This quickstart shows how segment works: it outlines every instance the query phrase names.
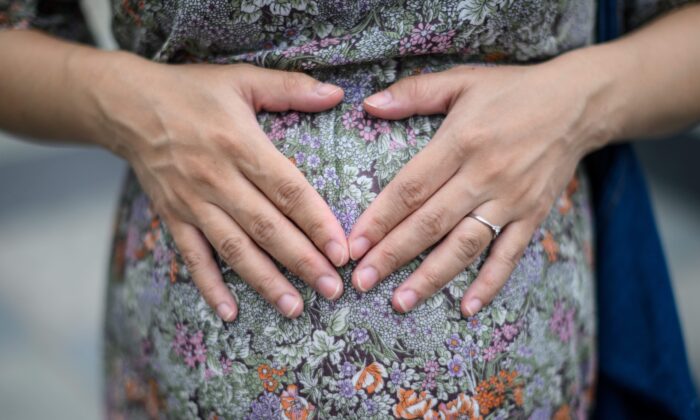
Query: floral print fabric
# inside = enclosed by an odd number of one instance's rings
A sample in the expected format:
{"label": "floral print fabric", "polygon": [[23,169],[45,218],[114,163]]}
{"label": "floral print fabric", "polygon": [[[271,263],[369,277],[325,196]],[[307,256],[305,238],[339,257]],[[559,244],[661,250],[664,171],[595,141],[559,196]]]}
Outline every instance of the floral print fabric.
{"label": "floral print fabric", "polygon": [[[305,301],[305,312],[296,321],[283,318],[219,258],[228,287],[240,303],[240,315],[234,323],[222,323],[197,292],[166,226],[155,213],[132,170],[127,173],[115,221],[105,323],[106,414],[111,418],[235,419],[388,418],[419,419],[556,418],[585,417],[591,408],[596,366],[592,224],[586,173],[581,167],[533,237],[520,263],[493,303],[466,320],[460,315],[459,301],[468,284],[473,281],[488,252],[459,274],[448,286],[410,314],[396,314],[390,306],[391,291],[422,262],[430,248],[367,293],[358,293],[349,285],[354,262],[339,269],[347,290],[337,302],[326,301],[280,265],[282,272],[299,288]],[[298,168],[326,200],[346,231],[403,166],[431,140],[443,116],[416,116],[396,121],[379,120],[363,112],[361,99],[408,75],[437,71],[464,63],[491,65],[540,61],[591,42],[594,25],[594,1],[428,0],[180,0],[114,0],[113,30],[121,47],[160,62],[252,63],[260,66],[305,72],[345,88],[344,102],[322,113],[260,113],[257,119],[275,146]],[[54,17],[38,2],[0,0],[0,28],[36,27],[58,33],[51,24],[76,19],[75,7]],[[680,2],[637,2],[645,5],[629,9],[630,22],[638,22]]]}
{"label": "floral print fabric", "polygon": [[[408,315],[396,314],[389,304],[392,291],[427,256],[429,249],[368,293],[358,293],[349,285],[354,262],[339,269],[347,290],[337,302],[327,301],[280,265],[280,269],[301,291],[305,301],[304,315],[293,321],[284,318],[220,260],[221,269],[241,308],[236,322],[223,324],[195,288],[165,226],[155,214],[132,172],[128,176],[117,222],[107,313],[108,395],[113,414],[148,408],[169,418],[245,418],[249,419],[366,418],[484,418],[541,415],[546,417],[558,411],[585,416],[589,409],[595,366],[595,326],[591,243],[593,234],[586,174],[580,170],[531,242],[522,261],[494,302],[473,318],[463,319],[458,308],[461,296],[478,271],[485,255],[454,279],[449,286]],[[316,114],[295,113],[260,113],[259,122],[278,149],[294,163],[328,202],[346,231],[398,170],[429,141],[441,118],[417,116],[400,121],[373,120],[357,106],[371,90],[377,68],[355,68],[335,73],[334,83],[345,85],[350,101],[330,111]]]}
{"label": "floral print fabric", "polygon": [[591,231],[584,180],[576,179],[532,242],[522,262],[494,303],[476,316],[465,320],[459,313],[459,298],[477,271],[481,260],[454,279],[450,286],[408,315],[395,314],[389,304],[392,289],[409,274],[423,256],[382,283],[377,289],[363,295],[349,288],[351,265],[341,269],[348,290],[338,302],[327,302],[286,271],[287,276],[303,291],[306,311],[297,321],[282,317],[222,263],[222,270],[242,308],[237,322],[223,325],[194,288],[165,230],[133,178],[128,185],[128,200],[120,215],[107,318],[111,407],[126,410],[149,407],[153,414],[160,412],[170,418],[315,418],[475,418],[493,416],[520,416],[577,410],[582,417],[588,410],[595,363],[593,297],[589,247]]}
{"label": "floral print fabric", "polygon": [[[591,224],[585,179],[580,172],[537,233],[512,277],[495,302],[475,317],[463,319],[459,312],[459,298],[480,267],[481,260],[459,275],[447,288],[409,315],[395,314],[389,304],[391,292],[426,254],[386,279],[377,289],[362,295],[350,287],[351,264],[340,269],[348,291],[335,303],[324,300],[289,272],[284,273],[302,290],[306,310],[298,320],[286,320],[222,263],[222,270],[241,306],[239,319],[230,325],[221,323],[192,284],[164,226],[150,208],[150,203],[130,173],[118,221],[107,318],[111,407],[123,410],[149,408],[170,418],[392,418],[472,418],[577,411],[582,417],[588,410],[595,363],[594,344],[593,283],[590,258]],[[287,136],[280,149],[296,162],[327,198],[338,195],[333,209],[346,227],[364,207],[362,197],[373,198],[372,181],[346,159],[340,170],[325,162],[324,141],[304,128],[298,137]],[[272,122],[283,121],[291,128],[303,123],[300,115],[291,113],[282,119],[260,119],[272,137]],[[425,135],[417,134],[416,147],[429,140]]]}

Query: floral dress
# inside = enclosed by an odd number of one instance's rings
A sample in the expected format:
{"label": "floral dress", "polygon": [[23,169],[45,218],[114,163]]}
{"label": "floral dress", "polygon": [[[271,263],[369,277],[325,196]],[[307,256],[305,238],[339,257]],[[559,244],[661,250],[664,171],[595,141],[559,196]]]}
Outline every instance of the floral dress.
{"label": "floral dress", "polygon": [[[459,310],[460,297],[476,275],[489,250],[438,293],[407,315],[394,312],[390,304],[391,291],[423,261],[431,247],[367,293],[359,293],[349,284],[354,262],[337,269],[345,282],[345,294],[335,303],[323,298],[279,264],[279,268],[302,293],[305,312],[295,321],[282,317],[217,256],[222,274],[241,307],[237,321],[224,324],[204,301],[192,280],[165,224],[156,213],[131,169],[125,178],[115,221],[105,314],[105,413],[109,418],[230,419],[406,419],[585,418],[591,410],[596,368],[596,327],[590,195],[586,173],[581,166],[533,236],[518,266],[494,301],[475,316],[464,319]],[[206,62],[223,64],[240,62],[306,73],[345,88],[345,98],[336,108],[318,113],[258,113],[259,123],[278,150],[293,162],[328,203],[346,232],[403,165],[427,144],[445,116],[415,116],[395,121],[374,118],[362,110],[363,98],[408,75],[439,71],[464,63],[491,65],[538,62],[593,42],[595,3],[591,0],[113,0],[113,31],[120,47],[162,63]],[[36,27],[61,36],[89,40],[75,2],[0,0],[0,28]],[[626,23],[634,26],[682,1],[627,1]]]}

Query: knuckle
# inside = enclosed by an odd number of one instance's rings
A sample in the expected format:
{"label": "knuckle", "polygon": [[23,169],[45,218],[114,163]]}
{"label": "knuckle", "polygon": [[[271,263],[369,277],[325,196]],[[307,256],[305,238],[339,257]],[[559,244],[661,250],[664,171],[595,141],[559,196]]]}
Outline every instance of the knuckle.
{"label": "knuckle", "polygon": [[456,239],[456,247],[457,245],[456,253],[461,262],[466,266],[478,256],[482,248],[482,241],[478,234],[470,231],[466,231],[459,234]]}
{"label": "knuckle", "polygon": [[187,175],[189,179],[200,185],[213,186],[218,183],[218,179],[212,165],[208,165],[201,161],[192,159],[188,165]]}
{"label": "knuckle", "polygon": [[427,189],[422,182],[415,180],[402,181],[398,186],[399,198],[401,202],[406,209],[413,210],[418,206],[426,199]]}
{"label": "knuckle", "polygon": [[449,146],[451,152],[458,158],[462,159],[470,155],[474,149],[470,139],[464,137],[462,133],[455,131],[451,130],[446,133],[446,139],[445,139]]}
{"label": "knuckle", "polygon": [[243,140],[228,134],[219,134],[215,140],[219,145],[225,154],[227,155],[243,161],[248,160],[251,154],[247,143]]}
{"label": "knuckle", "polygon": [[[464,197],[465,200],[470,201],[477,201],[483,199],[486,189],[482,187],[482,185],[476,182],[472,178],[472,182],[461,182],[459,193],[459,197]],[[465,177],[463,172],[458,174],[458,176]]]}
{"label": "knuckle", "polygon": [[495,136],[494,133],[494,129],[488,125],[483,123],[479,123],[471,126],[470,128],[468,137],[470,141],[476,144],[482,144],[490,142]]}
{"label": "knuckle", "polygon": [[310,254],[306,254],[299,257],[294,261],[292,269],[297,275],[303,276],[307,274],[311,274],[313,270],[314,264],[314,257]]}
{"label": "knuckle", "polygon": [[246,141],[246,138],[239,133],[235,126],[227,125],[222,126],[216,126],[207,130],[204,136],[209,142],[215,145],[222,152],[228,156],[231,156],[240,159],[246,159],[251,155],[250,147]]}
{"label": "knuckle", "polygon": [[269,298],[276,282],[275,276],[268,275],[264,275],[255,280],[256,281],[251,282],[254,289],[260,294],[264,297]]}
{"label": "knuckle", "polygon": [[238,264],[241,260],[244,253],[244,242],[242,238],[238,237],[227,237],[220,243],[220,251],[221,255],[228,264],[232,266]]}
{"label": "knuckle", "polygon": [[518,249],[511,247],[504,247],[495,255],[499,256],[497,258],[503,263],[507,265],[511,270],[515,268],[519,262],[520,256],[520,252]]}
{"label": "knuckle", "polygon": [[221,146],[228,147],[235,143],[234,139],[230,132],[224,130],[220,128],[210,128],[206,133],[206,138],[210,141],[215,143]]}
{"label": "knuckle", "polygon": [[182,256],[186,267],[190,274],[194,276],[198,274],[201,269],[204,262],[204,256],[197,252],[185,252]]}
{"label": "knuckle", "polygon": [[295,92],[299,90],[302,86],[303,82],[303,76],[296,72],[285,72],[282,76],[282,81],[283,89],[287,92]]}
{"label": "knuckle", "polygon": [[378,237],[383,237],[390,231],[392,227],[387,216],[382,213],[374,216],[372,218],[370,226],[373,226],[376,232]]}
{"label": "knuckle", "polygon": [[381,265],[388,268],[389,271],[392,271],[401,266],[401,259],[397,251],[392,248],[388,247],[383,247],[379,254]]}
{"label": "knuckle", "polygon": [[320,220],[316,219],[312,219],[306,223],[305,231],[308,237],[313,241],[318,243],[321,237],[324,230],[324,223]]}
{"label": "knuckle", "polygon": [[424,96],[424,86],[420,81],[417,75],[406,76],[402,81],[403,85],[402,87],[410,97],[415,98],[419,98]]}
{"label": "knuckle", "polygon": [[214,304],[213,299],[216,295],[217,290],[217,286],[215,282],[211,281],[203,282],[197,285],[197,287],[204,298],[211,304]]}
{"label": "knuckle", "polygon": [[501,282],[497,278],[492,275],[483,275],[480,280],[482,289],[488,293],[489,298],[493,296],[500,290],[502,286]]}
{"label": "knuckle", "polygon": [[494,179],[498,179],[504,173],[505,165],[501,158],[495,154],[491,153],[483,156],[481,162],[483,179],[485,179],[487,183],[492,183]]}
{"label": "knuckle", "polygon": [[193,212],[196,200],[189,188],[174,188],[167,193],[166,202],[168,207],[174,214],[191,213]]}
{"label": "knuckle", "polygon": [[304,188],[295,181],[285,181],[276,188],[275,195],[276,201],[280,210],[285,214],[289,214],[297,208],[300,204]]}
{"label": "knuckle", "polygon": [[176,218],[178,212],[174,204],[170,200],[166,200],[164,197],[158,196],[160,197],[154,199],[153,203],[157,213],[161,216],[162,220],[163,220],[169,225],[173,224]]}
{"label": "knuckle", "polygon": [[431,295],[441,290],[444,285],[444,283],[441,277],[438,273],[431,269],[424,269],[422,276],[423,277]]}
{"label": "knuckle", "polygon": [[269,244],[275,235],[276,231],[276,224],[271,218],[267,216],[262,214],[258,214],[253,218],[251,226],[251,231],[254,237],[259,243],[264,244]]}
{"label": "knuckle", "polygon": [[418,226],[422,234],[423,234],[429,238],[434,238],[442,236],[444,225],[444,216],[445,212],[444,209],[439,209],[426,212],[419,217]]}

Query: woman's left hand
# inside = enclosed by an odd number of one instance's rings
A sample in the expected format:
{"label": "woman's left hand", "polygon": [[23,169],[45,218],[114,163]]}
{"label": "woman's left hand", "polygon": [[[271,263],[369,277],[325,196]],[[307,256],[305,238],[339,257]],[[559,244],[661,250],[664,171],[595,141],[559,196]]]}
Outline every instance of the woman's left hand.
{"label": "woman's left hand", "polygon": [[600,100],[606,84],[596,79],[582,66],[571,66],[571,61],[556,59],[542,64],[523,66],[458,66],[445,71],[407,77],[365,99],[364,106],[367,112],[379,118],[400,119],[414,115],[447,114],[440,127],[426,147],[407,163],[360,217],[349,235],[350,255],[355,260],[362,258],[353,274],[353,286],[359,290],[367,291],[385,277],[443,238],[422,263],[394,292],[391,305],[398,311],[406,312],[438,291],[478,257],[493,239],[491,229],[467,214],[479,215],[491,223],[503,227],[477,277],[462,297],[461,310],[465,316],[473,315],[494,298],[513,271],[536,229],[548,214],[554,202],[571,179],[581,157],[607,140],[608,128],[604,126],[605,103]]}

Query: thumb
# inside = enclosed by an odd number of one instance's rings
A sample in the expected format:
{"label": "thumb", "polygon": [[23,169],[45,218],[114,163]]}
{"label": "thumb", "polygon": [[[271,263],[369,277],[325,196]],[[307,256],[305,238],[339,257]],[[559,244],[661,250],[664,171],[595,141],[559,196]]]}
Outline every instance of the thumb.
{"label": "thumb", "polygon": [[446,114],[463,91],[465,86],[458,74],[448,71],[409,76],[401,79],[387,88],[364,99],[364,107],[367,112],[379,118],[392,119],[400,119],[415,115]]}
{"label": "thumb", "polygon": [[320,81],[304,73],[295,71],[288,71],[255,67],[254,73],[244,75],[245,85],[249,101],[257,113],[261,111],[279,112],[293,110],[304,112],[319,112],[335,106],[344,96],[343,90],[338,86]]}

